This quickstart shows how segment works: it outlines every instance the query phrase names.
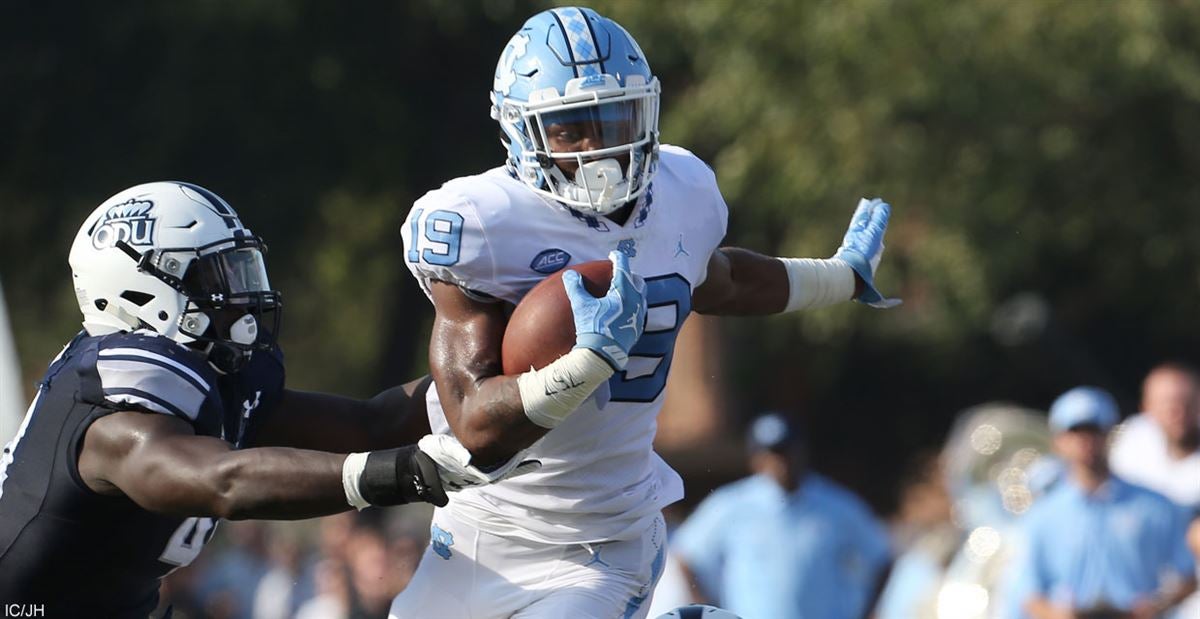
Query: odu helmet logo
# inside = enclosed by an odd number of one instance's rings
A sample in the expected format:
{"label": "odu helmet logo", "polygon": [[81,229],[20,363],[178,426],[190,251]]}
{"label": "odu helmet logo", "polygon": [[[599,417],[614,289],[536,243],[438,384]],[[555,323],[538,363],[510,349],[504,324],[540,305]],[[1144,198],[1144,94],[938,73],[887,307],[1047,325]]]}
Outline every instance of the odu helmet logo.
{"label": "odu helmet logo", "polygon": [[153,201],[145,200],[132,199],[109,208],[92,232],[92,244],[97,249],[105,249],[113,246],[120,240],[134,246],[145,246],[152,245],[156,219],[149,215],[154,205]]}

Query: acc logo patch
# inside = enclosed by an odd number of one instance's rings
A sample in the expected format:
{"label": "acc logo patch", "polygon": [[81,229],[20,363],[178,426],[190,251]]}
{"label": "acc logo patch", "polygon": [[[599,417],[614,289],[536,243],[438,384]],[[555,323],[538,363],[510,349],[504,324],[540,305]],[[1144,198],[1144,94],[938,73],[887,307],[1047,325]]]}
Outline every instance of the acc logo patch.
{"label": "acc logo patch", "polygon": [[431,546],[434,552],[443,559],[449,560],[452,555],[450,548],[454,543],[453,534],[442,529],[438,525],[433,524],[431,530]]}
{"label": "acc logo patch", "polygon": [[109,209],[95,226],[92,235],[93,246],[97,249],[103,249],[114,246],[117,241],[124,241],[133,246],[145,246],[152,245],[156,219],[149,214],[155,204],[150,200],[131,199],[125,202],[115,205]]}
{"label": "acc logo patch", "polygon": [[568,264],[571,258],[569,253],[561,249],[554,248],[543,251],[536,255],[530,264],[530,268],[535,271],[544,274],[550,274],[562,269]]}

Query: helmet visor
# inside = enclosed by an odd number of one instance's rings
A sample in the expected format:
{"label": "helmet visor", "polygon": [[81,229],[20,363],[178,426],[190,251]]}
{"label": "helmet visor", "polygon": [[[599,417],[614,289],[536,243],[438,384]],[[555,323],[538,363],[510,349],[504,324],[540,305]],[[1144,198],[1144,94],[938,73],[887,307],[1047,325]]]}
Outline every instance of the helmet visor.
{"label": "helmet visor", "polygon": [[256,247],[240,247],[226,251],[208,254],[199,257],[188,270],[184,278],[184,284],[190,296],[197,297],[210,297],[214,295],[227,295],[226,302],[236,302],[240,299],[247,300],[255,296],[245,294],[271,291],[262,252]]}
{"label": "helmet visor", "polygon": [[576,153],[625,146],[645,139],[647,131],[643,102],[635,100],[624,100],[544,112],[540,114],[542,134],[537,136],[541,148],[550,153]]}

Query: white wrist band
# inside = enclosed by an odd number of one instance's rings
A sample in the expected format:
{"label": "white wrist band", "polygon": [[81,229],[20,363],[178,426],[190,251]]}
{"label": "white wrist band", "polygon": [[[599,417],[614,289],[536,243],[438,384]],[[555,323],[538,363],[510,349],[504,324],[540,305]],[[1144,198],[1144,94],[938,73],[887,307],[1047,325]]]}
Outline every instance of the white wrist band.
{"label": "white wrist band", "polygon": [[854,296],[855,278],[853,270],[845,261],[838,258],[822,259],[806,259],[780,258],[787,272],[790,286],[789,297],[785,312],[823,307],[850,300]]}
{"label": "white wrist band", "polygon": [[343,487],[348,504],[360,511],[371,505],[362,495],[359,488],[359,482],[364,470],[369,453],[353,453],[348,455],[343,464],[342,479]]}
{"label": "white wrist band", "polygon": [[610,378],[615,371],[599,355],[587,349],[579,348],[571,351],[540,370],[532,370],[518,376],[518,385],[525,414],[535,424],[544,428],[554,428],[579,407],[594,390]]}

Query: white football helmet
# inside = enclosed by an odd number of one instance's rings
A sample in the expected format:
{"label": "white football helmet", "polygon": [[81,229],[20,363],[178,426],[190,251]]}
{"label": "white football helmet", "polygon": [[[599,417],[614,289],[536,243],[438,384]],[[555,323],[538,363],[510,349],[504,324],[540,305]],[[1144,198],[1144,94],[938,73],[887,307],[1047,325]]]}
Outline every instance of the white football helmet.
{"label": "white football helmet", "polygon": [[646,190],[656,170],[658,155],[659,84],[638,44],[620,25],[588,8],[562,7],[544,11],[530,18],[510,40],[498,62],[491,95],[491,113],[502,129],[502,142],[508,150],[508,166],[521,181],[536,192],[582,212],[604,215],[637,198]]}
{"label": "white football helmet", "polygon": [[245,228],[230,205],[215,194],[197,185],[179,182],[154,182],[131,187],[107,199],[87,218],[74,239],[69,257],[77,300],[84,317],[83,326],[93,336],[145,328],[206,353],[213,366],[226,373],[238,370],[254,349],[271,348],[278,334],[281,303],[280,293],[270,289],[263,257],[265,245]]}
{"label": "white football helmet", "polygon": [[741,619],[739,616],[729,611],[712,606],[696,604],[678,608],[670,611],[656,618],[657,619]]}

